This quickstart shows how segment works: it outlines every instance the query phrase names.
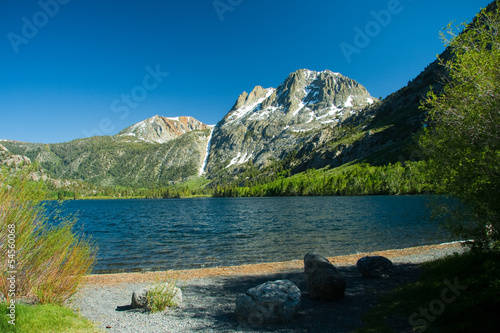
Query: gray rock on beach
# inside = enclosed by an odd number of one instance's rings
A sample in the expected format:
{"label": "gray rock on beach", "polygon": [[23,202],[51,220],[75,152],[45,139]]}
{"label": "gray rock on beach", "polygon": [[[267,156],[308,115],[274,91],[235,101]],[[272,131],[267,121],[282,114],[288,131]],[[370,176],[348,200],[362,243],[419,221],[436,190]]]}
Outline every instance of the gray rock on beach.
{"label": "gray rock on beach", "polygon": [[340,274],[335,266],[329,262],[326,258],[316,253],[307,253],[304,258],[304,268],[308,292],[311,299],[314,299],[327,301],[336,300],[344,297],[344,293],[346,288],[346,281]]}
{"label": "gray rock on beach", "polygon": [[368,256],[362,258],[358,260],[356,265],[361,274],[366,278],[387,278],[391,276],[394,270],[394,266],[392,262],[388,259],[382,256]]}
{"label": "gray rock on beach", "polygon": [[[148,291],[154,286],[149,286],[149,287],[141,289],[132,293],[131,308],[137,309],[141,309],[150,310],[148,299]],[[176,305],[180,305],[182,303],[183,297],[181,289],[175,286],[172,290],[175,294],[172,299],[172,303]],[[169,283],[164,283],[159,286],[165,290],[171,289]]]}
{"label": "gray rock on beach", "polygon": [[270,281],[247,290],[245,294],[238,297],[236,301],[236,306],[235,313],[238,320],[243,321],[255,326],[257,325],[274,324],[289,322],[299,311],[301,299],[301,291],[294,283],[288,280],[278,280],[276,281]]}

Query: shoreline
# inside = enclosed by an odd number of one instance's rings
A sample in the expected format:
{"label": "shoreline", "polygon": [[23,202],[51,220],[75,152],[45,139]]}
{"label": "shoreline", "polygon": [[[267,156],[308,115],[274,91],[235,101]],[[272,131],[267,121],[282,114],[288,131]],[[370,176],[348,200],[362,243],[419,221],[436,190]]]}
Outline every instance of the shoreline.
{"label": "shoreline", "polygon": [[[245,276],[266,275],[294,271],[303,271],[303,260],[292,260],[289,261],[240,265],[236,266],[226,266],[207,268],[175,270],[148,272],[114,273],[106,274],[93,274],[86,276],[82,282],[83,286],[100,285],[114,285],[132,283],[153,282],[166,276],[183,281],[209,277],[232,276]],[[388,258],[395,263],[402,263],[409,262],[408,256],[412,256],[411,262],[418,263],[428,261],[428,258],[423,258],[438,250],[444,250],[456,252],[460,252],[464,250],[463,242],[457,242],[445,243],[434,245],[428,245],[398,249],[394,249],[360,253],[330,257],[328,259],[331,263],[338,267],[355,265],[357,260],[365,256],[383,256]],[[419,256],[423,257],[419,261]]]}

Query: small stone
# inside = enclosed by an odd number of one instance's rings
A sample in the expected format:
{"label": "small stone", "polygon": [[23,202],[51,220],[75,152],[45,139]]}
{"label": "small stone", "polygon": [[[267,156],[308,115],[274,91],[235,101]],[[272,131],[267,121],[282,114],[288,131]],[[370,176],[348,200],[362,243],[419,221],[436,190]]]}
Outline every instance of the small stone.
{"label": "small stone", "polygon": [[148,290],[144,288],[140,290],[132,293],[131,307],[135,309],[138,308],[142,308],[147,309],[149,308],[147,296]]}

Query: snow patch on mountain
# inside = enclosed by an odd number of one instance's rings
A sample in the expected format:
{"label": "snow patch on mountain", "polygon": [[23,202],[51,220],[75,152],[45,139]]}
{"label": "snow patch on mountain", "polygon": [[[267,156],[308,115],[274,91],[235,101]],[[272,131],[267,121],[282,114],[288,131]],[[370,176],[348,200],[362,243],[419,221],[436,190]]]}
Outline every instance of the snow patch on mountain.
{"label": "snow patch on mountain", "polygon": [[245,103],[242,107],[237,109],[230,114],[227,120],[226,124],[230,124],[234,122],[240,122],[250,113],[258,111],[263,101],[270,97],[274,92],[276,90],[273,88],[268,88],[265,96],[250,104]]}
{"label": "snow patch on mountain", "polygon": [[243,154],[240,152],[238,152],[236,157],[234,157],[231,161],[226,167],[226,169],[234,165],[244,164],[245,163],[253,157],[253,154],[250,154],[246,152]]}
{"label": "snow patch on mountain", "polygon": [[205,169],[207,164],[208,159],[211,145],[211,140],[213,135],[214,127],[216,126],[212,125],[209,125],[210,128],[211,126],[211,130],[207,141],[207,145],[206,147],[204,160],[201,167],[200,168],[199,172],[199,176],[201,176],[205,173]]}
{"label": "snow patch on mountain", "polygon": [[353,100],[353,96],[351,95],[350,95],[347,100],[344,104],[345,107],[353,107],[353,103],[352,105]]}

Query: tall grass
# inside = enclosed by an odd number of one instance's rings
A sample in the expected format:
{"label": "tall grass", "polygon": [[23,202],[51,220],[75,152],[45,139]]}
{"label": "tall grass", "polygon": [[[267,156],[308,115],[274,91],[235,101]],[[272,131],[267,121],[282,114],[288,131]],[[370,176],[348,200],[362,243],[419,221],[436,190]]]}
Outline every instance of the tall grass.
{"label": "tall grass", "polygon": [[[0,222],[1,226],[0,241],[0,265],[1,269],[0,292],[9,299],[9,284],[6,278],[12,276],[10,272],[15,271],[15,296],[31,298],[41,303],[62,304],[75,293],[84,276],[92,270],[97,249],[93,242],[84,236],[77,235],[74,231],[74,227],[76,220],[72,217],[61,217],[54,213],[49,214],[43,202],[46,193],[43,189],[43,184],[29,180],[33,171],[33,166],[17,172],[13,177],[4,170],[0,173]],[[9,234],[8,227],[15,224],[15,267],[10,267],[8,261],[9,255],[8,238]],[[53,224],[49,223],[50,218],[57,222]]]}

